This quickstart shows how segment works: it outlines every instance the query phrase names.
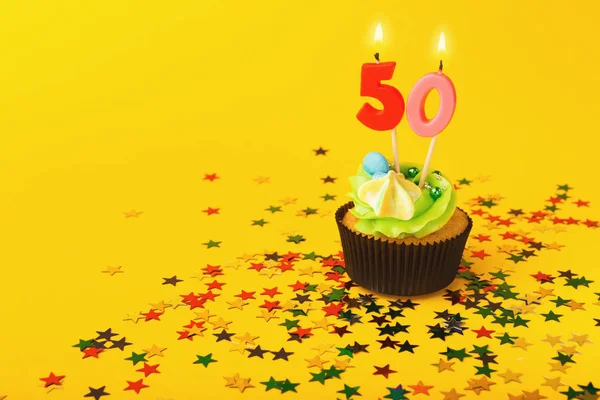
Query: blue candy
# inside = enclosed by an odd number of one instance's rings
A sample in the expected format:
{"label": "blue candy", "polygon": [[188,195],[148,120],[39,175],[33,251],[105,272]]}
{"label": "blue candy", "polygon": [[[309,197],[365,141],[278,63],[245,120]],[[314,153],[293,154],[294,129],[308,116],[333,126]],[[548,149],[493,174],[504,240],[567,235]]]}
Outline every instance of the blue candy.
{"label": "blue candy", "polygon": [[387,176],[387,174],[382,172],[376,172],[372,175],[372,179],[377,179],[382,178]]}
{"label": "blue candy", "polygon": [[363,167],[365,171],[371,175],[373,175],[378,172],[386,174],[389,170],[388,160],[380,153],[376,152],[370,152],[364,157],[363,162]]}

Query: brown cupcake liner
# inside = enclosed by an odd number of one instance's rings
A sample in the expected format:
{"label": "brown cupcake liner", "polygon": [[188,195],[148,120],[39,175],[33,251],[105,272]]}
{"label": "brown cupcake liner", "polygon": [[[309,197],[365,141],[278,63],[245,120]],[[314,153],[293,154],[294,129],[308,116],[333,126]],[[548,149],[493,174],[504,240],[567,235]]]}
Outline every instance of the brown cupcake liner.
{"label": "brown cupcake liner", "polygon": [[347,273],[356,284],[377,293],[401,296],[410,296],[433,293],[448,286],[456,277],[466,243],[473,224],[472,219],[465,213],[469,223],[463,232],[452,238],[433,243],[409,244],[390,242],[372,237],[351,230],[341,222],[345,214],[354,206],[352,201],[340,207],[336,212],[336,220],[340,233],[346,268]]}

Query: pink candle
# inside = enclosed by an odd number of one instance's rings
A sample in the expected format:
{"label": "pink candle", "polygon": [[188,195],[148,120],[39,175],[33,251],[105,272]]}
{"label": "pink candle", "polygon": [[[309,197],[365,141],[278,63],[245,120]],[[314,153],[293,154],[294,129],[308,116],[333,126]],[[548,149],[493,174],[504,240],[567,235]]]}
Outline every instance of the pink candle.
{"label": "pink candle", "polygon": [[[437,72],[427,74],[418,81],[411,91],[408,98],[406,110],[408,123],[413,131],[420,136],[432,138],[421,176],[419,186],[423,187],[434,149],[436,143],[437,135],[443,131],[452,119],[456,106],[456,94],[454,86],[451,80],[442,72],[443,65],[441,61]],[[437,90],[439,94],[440,100],[439,108],[437,113],[432,119],[428,119],[425,113],[425,103],[428,96],[433,90]],[[440,37],[438,48],[439,51],[445,51],[445,40],[443,32]]]}

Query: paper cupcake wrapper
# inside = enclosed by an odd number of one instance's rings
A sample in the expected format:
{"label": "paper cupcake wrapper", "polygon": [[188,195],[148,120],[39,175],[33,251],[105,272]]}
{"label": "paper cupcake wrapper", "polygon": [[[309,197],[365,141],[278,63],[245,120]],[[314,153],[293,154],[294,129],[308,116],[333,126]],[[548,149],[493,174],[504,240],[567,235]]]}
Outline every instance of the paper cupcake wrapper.
{"label": "paper cupcake wrapper", "polygon": [[472,227],[472,220],[466,213],[468,224],[466,229],[460,234],[452,238],[430,244],[407,244],[383,241],[351,230],[341,222],[347,211],[353,207],[353,203],[349,202],[338,209],[335,216],[340,233],[346,268],[347,273],[356,284],[374,292],[399,296],[411,296],[432,293],[442,289],[449,285],[456,277],[466,243]]}

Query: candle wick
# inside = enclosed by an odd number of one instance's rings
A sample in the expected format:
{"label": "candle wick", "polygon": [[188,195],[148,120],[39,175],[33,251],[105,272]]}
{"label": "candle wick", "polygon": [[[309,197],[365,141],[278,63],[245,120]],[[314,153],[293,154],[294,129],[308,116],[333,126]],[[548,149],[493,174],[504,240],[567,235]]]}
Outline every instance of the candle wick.
{"label": "candle wick", "polygon": [[442,71],[443,69],[443,62],[444,61],[440,60],[439,67],[439,71]]}
{"label": "candle wick", "polygon": [[375,54],[374,52],[374,57],[377,63],[381,62],[380,61],[379,54],[377,51]]}

